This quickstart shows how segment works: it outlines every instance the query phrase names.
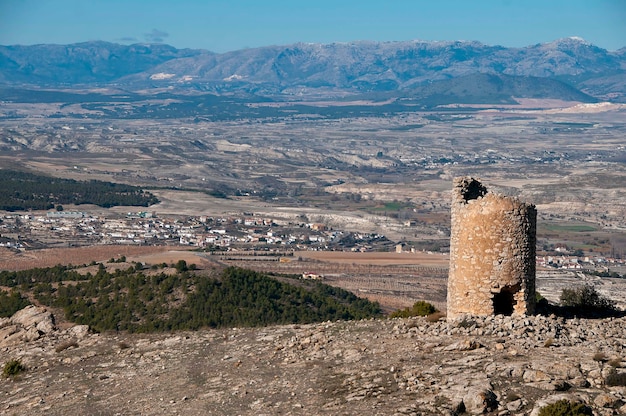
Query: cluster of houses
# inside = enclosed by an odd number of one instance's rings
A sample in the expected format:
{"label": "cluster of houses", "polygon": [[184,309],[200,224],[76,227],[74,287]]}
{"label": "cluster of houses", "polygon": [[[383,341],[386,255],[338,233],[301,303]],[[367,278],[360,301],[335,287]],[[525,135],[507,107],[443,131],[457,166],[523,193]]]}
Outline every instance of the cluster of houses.
{"label": "cluster of houses", "polygon": [[[161,218],[152,212],[135,212],[119,218],[102,218],[80,211],[55,211],[44,214],[8,214],[0,217],[0,246],[18,249],[62,244],[69,245],[114,244],[159,245],[179,245],[215,248],[222,251],[237,248],[283,247],[292,250],[325,250],[329,249],[359,251],[377,250],[403,252],[409,249],[402,244],[393,244],[382,235],[362,233],[352,233],[331,229],[324,224],[314,223],[278,223],[272,219],[258,217],[251,214],[221,218],[207,216],[176,218]],[[537,268],[554,268],[568,270],[592,270],[598,272],[620,271],[621,276],[626,274],[626,262],[622,259],[598,256],[579,256],[562,253],[562,255],[537,255],[536,262]]]}
{"label": "cluster of houses", "polygon": [[568,270],[594,270],[600,272],[607,272],[616,268],[620,269],[626,267],[626,261],[622,259],[618,259],[610,257],[597,256],[593,257],[589,256],[584,256],[580,257],[576,256],[562,255],[564,256],[537,256],[536,267],[549,268],[554,268]]}
{"label": "cluster of houses", "polygon": [[78,211],[53,211],[44,215],[26,214],[12,214],[3,216],[0,226],[0,244],[16,248],[27,247],[38,242],[65,242],[71,245],[104,244],[179,245],[227,249],[232,246],[258,246],[262,245],[287,246],[291,249],[314,250],[328,249],[330,245],[340,244],[348,234],[351,248],[365,251],[372,248],[372,241],[386,241],[385,236],[368,234],[348,233],[338,230],[332,230],[324,224],[314,223],[294,223],[278,224],[275,220],[257,217],[250,214],[223,218],[205,216],[178,218],[161,218],[151,212],[135,212],[119,218],[102,218]]}

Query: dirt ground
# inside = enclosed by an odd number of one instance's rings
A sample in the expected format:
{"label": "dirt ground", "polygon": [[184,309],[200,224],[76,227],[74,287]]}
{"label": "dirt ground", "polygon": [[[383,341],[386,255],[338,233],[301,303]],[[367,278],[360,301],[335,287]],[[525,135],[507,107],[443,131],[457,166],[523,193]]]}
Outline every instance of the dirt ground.
{"label": "dirt ground", "polygon": [[[23,270],[36,267],[50,267],[60,264],[66,265],[71,264],[75,265],[88,264],[93,261],[100,262],[105,262],[112,258],[118,258],[124,255],[128,262],[141,262],[149,264],[172,263],[182,259],[191,264],[206,263],[206,257],[201,253],[193,252],[183,247],[145,246],[103,245],[88,247],[43,249],[18,252],[4,248],[0,248],[0,270]],[[373,252],[301,251],[294,253],[294,257],[309,260],[346,265],[371,265],[375,266],[396,265],[410,265],[443,268],[448,267],[449,257],[446,255],[422,252],[414,253]]]}
{"label": "dirt ground", "polygon": [[[15,338],[27,333],[27,327],[4,340],[2,360],[19,359],[27,370],[13,378],[0,378],[0,415],[100,415],[104,416],[125,415],[389,415],[424,416],[464,414],[513,415],[536,415],[542,405],[563,398],[585,402],[593,407],[593,415],[625,415],[624,387],[608,387],[602,380],[612,370],[624,375],[622,345],[626,344],[625,319],[601,320],[564,320],[554,317],[533,316],[516,319],[500,316],[474,320],[471,327],[460,322],[430,321],[425,318],[325,322],[307,325],[290,325],[255,328],[204,329],[194,332],[179,332],[158,334],[86,333],[78,327],[53,331],[29,342]],[[618,365],[616,369],[596,358],[599,351]]]}
{"label": "dirt ground", "polygon": [[380,252],[362,252],[314,251],[303,251],[294,253],[294,256],[327,262],[340,263],[378,265],[417,265],[427,267],[448,267],[449,257],[447,254],[440,254],[422,252],[412,253]]}
{"label": "dirt ground", "polygon": [[189,254],[184,252],[182,248],[171,249],[173,247],[157,246],[102,245],[98,246],[67,248],[59,249],[59,248],[23,251],[18,252],[4,248],[0,248],[0,270],[23,270],[41,267],[51,267],[59,264],[66,265],[71,264],[75,265],[88,264],[92,262],[106,262],[110,259],[125,256],[128,261],[142,261],[143,256],[156,260],[160,263],[182,258],[187,261]]}

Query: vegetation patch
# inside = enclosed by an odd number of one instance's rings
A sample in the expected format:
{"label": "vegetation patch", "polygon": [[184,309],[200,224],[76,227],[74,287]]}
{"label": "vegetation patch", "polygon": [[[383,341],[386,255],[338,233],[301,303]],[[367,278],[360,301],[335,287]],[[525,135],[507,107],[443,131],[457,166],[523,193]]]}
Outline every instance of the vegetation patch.
{"label": "vegetation patch", "polygon": [[16,290],[11,290],[10,294],[6,292],[6,291],[0,290],[0,318],[5,317],[11,317],[14,313],[27,306],[31,304],[21,293]]}
{"label": "vegetation patch", "polygon": [[602,316],[616,314],[618,311],[615,306],[615,302],[599,294],[593,286],[588,284],[573,288],[567,288],[563,289],[560,298],[560,304],[565,307],[566,311],[574,315],[583,316]]}
{"label": "vegetation patch", "polygon": [[563,399],[554,403],[541,408],[539,412],[539,416],[592,416],[593,414],[592,410],[587,406],[581,403],[575,403],[565,399]]}
{"label": "vegetation patch", "polygon": [[274,279],[264,274],[244,269],[230,267],[213,276],[193,272],[182,262],[178,262],[174,275],[151,271],[147,274],[135,267],[109,273],[101,263],[96,274],[80,275],[75,271],[62,266],[16,272],[0,272],[0,284],[7,286],[19,286],[30,291],[40,304],[64,309],[66,319],[76,323],[88,325],[96,331],[123,330],[134,332],[146,332],[180,330],[193,330],[205,327],[213,328],[320,322],[330,320],[363,319],[382,315],[379,304],[360,298],[345,290],[320,283],[299,281],[297,286]]}
{"label": "vegetation patch", "polygon": [[155,196],[134,186],[94,180],[88,181],[80,181],[50,177],[27,172],[4,169],[0,169],[0,187],[3,191],[0,195],[0,210],[13,211],[19,211],[31,209],[38,210],[46,210],[56,208],[61,210],[62,204],[94,204],[106,208],[123,205],[130,206],[149,206],[160,202]]}
{"label": "vegetation patch", "polygon": [[562,232],[587,232],[596,231],[596,228],[592,226],[586,225],[575,224],[565,225],[550,224],[546,224],[542,227],[549,231]]}
{"label": "vegetation patch", "polygon": [[399,317],[404,318],[418,316],[427,316],[433,314],[438,311],[433,305],[425,301],[416,301],[412,307],[408,307],[394,312],[389,317],[393,318]]}
{"label": "vegetation patch", "polygon": [[16,359],[12,359],[5,363],[3,370],[3,376],[6,378],[16,376],[26,370],[25,366],[21,362],[21,361]]}
{"label": "vegetation patch", "polygon": [[592,358],[595,361],[601,362],[605,362],[608,360],[607,356],[603,352],[599,351],[595,353]]}
{"label": "vegetation patch", "polygon": [[619,372],[614,369],[612,369],[610,373],[605,377],[605,385],[613,387],[617,386],[621,386],[622,387],[626,386],[626,373]]}
{"label": "vegetation patch", "polygon": [[372,211],[376,211],[380,212],[385,211],[399,211],[403,209],[406,209],[412,207],[408,204],[403,202],[396,201],[392,201],[390,202],[385,202],[383,206],[379,206],[374,208],[371,208]]}
{"label": "vegetation patch", "polygon": [[55,351],[58,353],[70,348],[76,348],[79,346],[77,341],[75,339],[71,339],[71,340],[66,341],[56,346]]}

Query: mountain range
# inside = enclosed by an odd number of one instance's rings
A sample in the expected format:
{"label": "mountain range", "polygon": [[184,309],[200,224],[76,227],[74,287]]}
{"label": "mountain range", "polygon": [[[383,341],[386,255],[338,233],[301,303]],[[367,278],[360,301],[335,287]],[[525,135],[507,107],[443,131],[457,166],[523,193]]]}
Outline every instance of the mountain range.
{"label": "mountain range", "polygon": [[179,49],[163,44],[145,44],[123,45],[98,41],[66,45],[0,46],[0,86],[13,89],[106,88],[122,91],[149,93],[166,91],[187,94],[209,93],[223,95],[253,96],[279,100],[340,99],[359,97],[378,99],[400,99],[437,105],[457,102],[466,103],[511,103],[517,98],[548,98],[587,102],[605,101],[626,102],[626,47],[616,51],[608,51],[578,38],[566,38],[551,42],[519,48],[510,48],[466,41],[432,42],[421,41],[379,42],[366,41],[345,43],[319,44],[306,43],[245,49],[219,54],[204,50]]}

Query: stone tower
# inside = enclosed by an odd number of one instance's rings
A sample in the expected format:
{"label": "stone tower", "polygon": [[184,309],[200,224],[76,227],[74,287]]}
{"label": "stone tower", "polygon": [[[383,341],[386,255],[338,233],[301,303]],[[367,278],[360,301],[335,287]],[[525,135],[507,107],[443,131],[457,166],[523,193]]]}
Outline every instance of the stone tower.
{"label": "stone tower", "polygon": [[534,312],[535,300],[536,210],[534,205],[523,203],[517,199],[489,192],[477,179],[469,177],[455,178],[451,208],[450,268],[449,272],[447,298],[447,318],[452,319],[460,315],[467,314],[480,316],[495,314],[530,314]]}

